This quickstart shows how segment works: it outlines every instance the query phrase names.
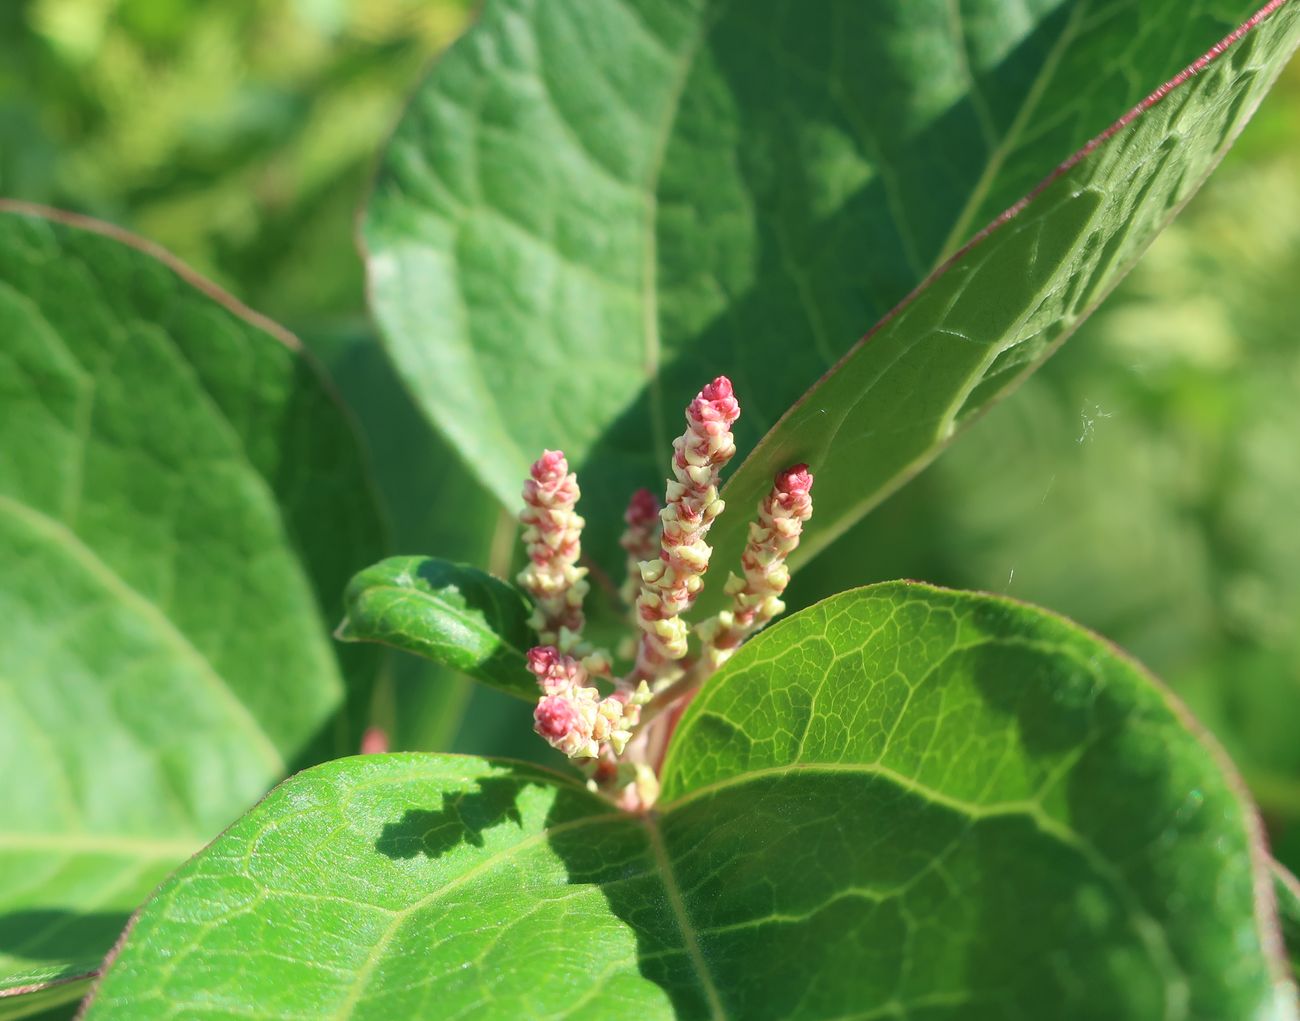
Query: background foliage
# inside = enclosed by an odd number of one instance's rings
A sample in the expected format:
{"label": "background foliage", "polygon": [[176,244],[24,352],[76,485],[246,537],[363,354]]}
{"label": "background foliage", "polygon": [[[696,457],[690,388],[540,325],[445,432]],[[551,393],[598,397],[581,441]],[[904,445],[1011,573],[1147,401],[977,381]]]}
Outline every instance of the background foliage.
{"label": "background foliage", "polygon": [[[1280,858],[1300,865],[1300,655],[1300,531],[1300,467],[1293,438],[1300,433],[1300,354],[1294,343],[1300,252],[1300,68],[1292,66],[1219,172],[1111,300],[1050,363],[932,467],[795,579],[793,607],[848,585],[900,576],[996,591],[1043,603],[1105,633],[1170,680],[1242,763],[1271,824]],[[455,0],[25,0],[0,5],[0,193],[104,217],[162,244],[253,306],[301,333],[332,367],[368,431],[403,553],[430,552],[501,567],[511,548],[494,507],[413,412],[399,425],[366,412],[404,399],[364,324],[360,266],[351,237],[373,156],[422,68],[466,22],[469,4]],[[430,686],[408,666],[398,668],[378,711],[399,722],[398,745],[506,751],[493,729],[497,705],[490,692],[473,693],[474,732],[453,736],[468,697],[462,685]],[[399,465],[421,464],[398,485]]]}

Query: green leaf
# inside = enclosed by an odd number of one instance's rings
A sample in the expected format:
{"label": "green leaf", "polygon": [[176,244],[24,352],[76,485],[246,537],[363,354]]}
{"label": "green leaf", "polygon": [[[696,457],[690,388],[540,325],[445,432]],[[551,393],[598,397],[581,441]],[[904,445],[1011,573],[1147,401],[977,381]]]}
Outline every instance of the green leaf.
{"label": "green leaf", "polygon": [[382,553],[383,532],[349,421],[291,339],[149,249],[106,228],[0,203],[0,651],[0,991],[65,982],[94,970],[137,904],[170,871],[288,773],[306,764],[356,750],[376,657],[357,648],[341,660],[328,635],[350,570]]}
{"label": "green leaf", "polygon": [[536,683],[526,668],[525,653],[536,641],[528,622],[530,607],[522,594],[512,586],[476,568],[427,557],[402,556],[387,559],[355,575],[344,594],[347,614],[335,635],[342,640],[378,642],[432,659],[518,697],[531,700],[537,697]]}
{"label": "green leaf", "polygon": [[1281,925],[1281,937],[1287,950],[1293,977],[1300,981],[1300,882],[1280,864],[1273,862],[1272,867],[1275,893],[1277,898]]}
{"label": "green leaf", "polygon": [[[654,0],[495,0],[422,86],[387,149],[363,226],[375,315],[405,380],[433,419],[502,502],[512,506],[526,466],[542,446],[563,447],[584,474],[588,547],[612,565],[620,511],[633,487],[660,483],[686,400],[718,371],[733,377],[743,402],[738,447],[750,451],[785,410],[916,286],[926,286],[770,436],[728,489],[735,511],[718,523],[719,563],[736,563],[750,510],[777,467],[804,458],[819,472],[819,507],[804,548],[815,551],[933,455],[954,429],[1036,363],[1083,317],[1214,164],[1296,43],[1296,5],[1287,5],[1093,149],[1079,149],[1251,14],[1251,3],[1123,0],[1098,13],[1084,0],[1034,5],[986,0],[902,0],[868,5],[842,0],[810,13],[784,1],[659,3]],[[976,231],[1029,192],[1074,151],[1080,160],[986,240],[932,275]]]}
{"label": "green leaf", "polygon": [[0,992],[0,1020],[7,1021],[22,1019],[29,1021],[70,1021],[75,1016],[79,1003],[90,990],[93,976],[87,975],[51,981],[43,972],[35,972],[29,976],[32,980],[28,986],[11,986]]}
{"label": "green leaf", "polygon": [[170,879],[141,911],[90,1004],[87,1019],[205,1016],[704,1018],[1247,1018],[1295,1018],[1262,879],[1267,868],[1254,816],[1229,768],[1162,689],[1106,643],[1061,619],[1009,601],[898,583],[845,593],[775,626],[747,645],[688,708],[667,757],[661,806],[643,817],[619,813],[575,782],[519,764],[443,756],[366,757],[330,763],[294,777]]}

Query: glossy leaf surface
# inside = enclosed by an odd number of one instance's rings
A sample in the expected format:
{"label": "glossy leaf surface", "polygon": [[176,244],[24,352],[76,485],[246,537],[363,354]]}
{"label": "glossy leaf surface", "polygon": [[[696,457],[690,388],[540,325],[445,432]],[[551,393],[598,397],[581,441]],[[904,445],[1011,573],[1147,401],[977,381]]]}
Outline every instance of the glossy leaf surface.
{"label": "glossy leaf surface", "polygon": [[530,608],[522,593],[505,582],[476,568],[433,558],[404,556],[389,558],[357,574],[345,593],[346,616],[336,635],[344,641],[374,641],[428,658],[530,701],[538,696],[536,682],[526,669],[525,654],[537,641],[528,623]]}
{"label": "glossy leaf surface", "polygon": [[342,664],[328,633],[350,570],[382,550],[383,532],[348,419],[289,339],[138,245],[115,235],[3,205],[0,216],[0,666],[0,991],[55,981],[94,970],[136,906],[162,878],[288,773],[308,763],[356,750],[375,659],[366,649],[347,650]]}
{"label": "glossy leaf surface", "polygon": [[[622,503],[636,485],[659,485],[686,400],[718,371],[732,375],[743,401],[739,446],[745,452],[858,338],[968,239],[1118,117],[1250,17],[1256,5],[1188,0],[1033,3],[982,0],[828,4],[815,16],[783,0],[665,4],[650,0],[497,0],[433,70],[389,145],[364,226],[375,313],[407,383],[484,481],[510,506],[529,462],[542,446],[563,447],[584,472],[589,547],[611,565]],[[1083,317],[1211,167],[1295,45],[1297,15],[1285,6],[1198,75],[1101,146],[989,241],[963,256],[767,442],[730,489],[743,519],[782,460],[811,459],[824,494],[805,549],[811,553],[937,451],[955,425],[1005,389]],[[731,517],[718,524],[724,563],[738,556],[745,521]]]}
{"label": "glossy leaf surface", "polygon": [[342,760],[297,775],[169,880],[141,913],[91,1003],[87,1018],[268,1015],[313,1017],[834,1018],[846,1017],[1009,1018],[1294,1017],[1293,998],[1275,942],[1266,860],[1237,781],[1162,690],[1109,646],[1061,619],[1003,600],[898,583],[844,593],[779,624],[747,645],[687,710],[668,756],[661,806],[642,818],[618,813],[575,782],[527,766],[471,758],[405,755]]}

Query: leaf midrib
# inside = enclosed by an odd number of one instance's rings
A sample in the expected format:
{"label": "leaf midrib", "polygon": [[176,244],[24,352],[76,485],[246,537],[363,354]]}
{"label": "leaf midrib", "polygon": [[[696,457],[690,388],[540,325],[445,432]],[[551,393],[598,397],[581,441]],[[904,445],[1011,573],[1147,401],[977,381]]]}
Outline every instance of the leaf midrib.
{"label": "leaf midrib", "polygon": [[713,1021],[726,1021],[727,1016],[723,1008],[719,994],[701,950],[696,931],[689,917],[671,862],[664,845],[662,835],[653,814],[648,813],[641,818],[648,837],[649,847],[658,867],[660,882],[664,889],[686,952],[700,981]]}
{"label": "leaf midrib", "polygon": [[377,940],[358,969],[347,996],[331,1016],[338,1021],[343,1021],[351,1017],[386,949],[407,919],[414,913],[441,899],[445,895],[525,849],[531,848],[558,833],[593,825],[625,821],[622,813],[611,813],[602,815],[585,816],[545,828],[495,853],[418,900],[394,911],[390,923]]}

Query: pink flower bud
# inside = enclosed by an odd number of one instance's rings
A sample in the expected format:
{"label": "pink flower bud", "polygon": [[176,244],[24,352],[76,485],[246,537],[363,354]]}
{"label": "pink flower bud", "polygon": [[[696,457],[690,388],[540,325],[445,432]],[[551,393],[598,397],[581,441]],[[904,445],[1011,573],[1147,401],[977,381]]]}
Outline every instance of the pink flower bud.
{"label": "pink flower bud", "polygon": [[799,464],[778,473],[775,478],[774,487],[779,497],[808,495],[813,484],[813,477],[810,472],[807,464]]}
{"label": "pink flower bud", "polygon": [[542,690],[549,695],[563,694],[571,689],[584,686],[588,680],[588,673],[579,660],[561,653],[553,646],[539,646],[530,650],[526,657],[528,668],[536,677]]}
{"label": "pink flower bud", "polygon": [[544,450],[541,456],[532,466],[530,472],[531,478],[537,483],[540,488],[553,492],[557,490],[564,481],[568,471],[567,460],[561,451]]}
{"label": "pink flower bud", "polygon": [[578,714],[569,700],[560,696],[552,695],[540,699],[534,712],[535,728],[537,733],[550,742],[560,742],[578,725]]}
{"label": "pink flower bud", "polygon": [[717,432],[729,428],[738,418],[740,414],[739,404],[735,398],[731,382],[726,376],[719,376],[704,387],[688,406],[687,415],[688,419],[714,427],[709,432]]}
{"label": "pink flower bud", "polygon": [[559,650],[552,646],[538,646],[529,650],[526,656],[528,668],[534,675],[540,679],[548,675],[560,657]]}

